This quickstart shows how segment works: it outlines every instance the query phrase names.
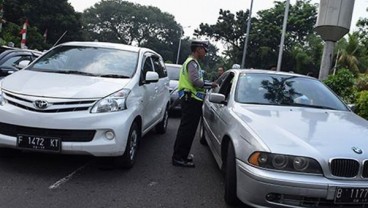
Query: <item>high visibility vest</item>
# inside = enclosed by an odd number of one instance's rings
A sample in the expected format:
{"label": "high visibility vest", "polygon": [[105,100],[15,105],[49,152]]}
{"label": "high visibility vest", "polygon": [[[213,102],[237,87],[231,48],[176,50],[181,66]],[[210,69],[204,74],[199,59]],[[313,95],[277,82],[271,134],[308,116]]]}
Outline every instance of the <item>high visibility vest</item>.
{"label": "high visibility vest", "polygon": [[183,96],[185,92],[191,92],[191,97],[200,101],[203,101],[205,95],[205,91],[204,88],[201,88],[195,87],[190,79],[187,66],[190,61],[195,61],[198,66],[198,76],[203,82],[203,76],[202,71],[198,62],[198,61],[191,56],[189,56],[184,63],[180,71],[179,82],[178,89],[179,93],[179,97]]}

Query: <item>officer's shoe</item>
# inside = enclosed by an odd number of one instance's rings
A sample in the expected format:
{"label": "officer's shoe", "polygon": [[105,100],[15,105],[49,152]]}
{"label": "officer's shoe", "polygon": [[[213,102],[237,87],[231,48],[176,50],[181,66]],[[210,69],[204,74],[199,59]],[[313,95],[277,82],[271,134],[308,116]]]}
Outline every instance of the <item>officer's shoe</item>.
{"label": "officer's shoe", "polygon": [[195,167],[194,163],[187,160],[181,159],[174,159],[173,157],[172,162],[172,163],[174,166],[189,167],[193,168]]}
{"label": "officer's shoe", "polygon": [[194,156],[193,154],[189,154],[186,160],[188,162],[193,162]]}

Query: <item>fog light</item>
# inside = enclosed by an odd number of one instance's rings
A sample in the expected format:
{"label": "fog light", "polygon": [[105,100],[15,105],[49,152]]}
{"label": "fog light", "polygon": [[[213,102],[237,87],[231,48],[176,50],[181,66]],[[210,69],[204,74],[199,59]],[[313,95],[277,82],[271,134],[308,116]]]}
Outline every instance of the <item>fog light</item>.
{"label": "fog light", "polygon": [[106,131],[105,133],[105,137],[109,140],[110,140],[114,139],[115,135],[113,132],[114,131]]}
{"label": "fog light", "polygon": [[266,196],[266,200],[269,201],[273,202],[277,201],[281,198],[280,194],[272,193],[268,193]]}

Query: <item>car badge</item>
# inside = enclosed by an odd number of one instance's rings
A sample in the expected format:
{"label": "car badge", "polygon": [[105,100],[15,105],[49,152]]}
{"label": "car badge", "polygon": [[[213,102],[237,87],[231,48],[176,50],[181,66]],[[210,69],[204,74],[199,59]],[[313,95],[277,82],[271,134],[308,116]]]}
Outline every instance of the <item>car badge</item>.
{"label": "car badge", "polygon": [[34,102],[34,106],[39,109],[46,109],[48,106],[48,102],[43,100],[35,100]]}
{"label": "car badge", "polygon": [[355,153],[360,154],[364,153],[363,152],[362,149],[361,149],[357,147],[352,147],[352,149]]}

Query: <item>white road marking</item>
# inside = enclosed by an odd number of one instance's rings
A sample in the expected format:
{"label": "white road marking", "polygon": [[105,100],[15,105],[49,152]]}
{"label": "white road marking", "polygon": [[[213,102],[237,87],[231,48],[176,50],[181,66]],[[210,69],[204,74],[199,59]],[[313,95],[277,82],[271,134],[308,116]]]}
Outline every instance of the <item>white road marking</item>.
{"label": "white road marking", "polygon": [[50,186],[49,187],[50,190],[58,188],[58,187],[67,182],[78,172],[85,168],[88,164],[88,163],[79,168],[74,171],[65,177],[57,181],[57,182]]}

